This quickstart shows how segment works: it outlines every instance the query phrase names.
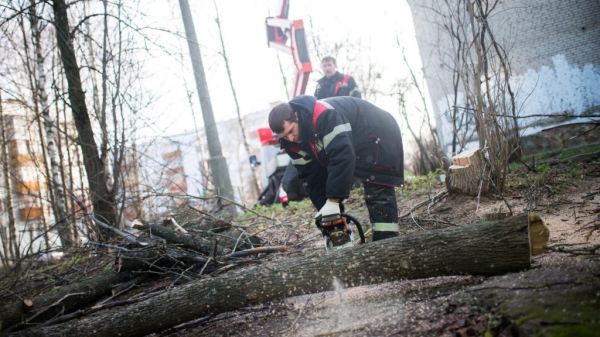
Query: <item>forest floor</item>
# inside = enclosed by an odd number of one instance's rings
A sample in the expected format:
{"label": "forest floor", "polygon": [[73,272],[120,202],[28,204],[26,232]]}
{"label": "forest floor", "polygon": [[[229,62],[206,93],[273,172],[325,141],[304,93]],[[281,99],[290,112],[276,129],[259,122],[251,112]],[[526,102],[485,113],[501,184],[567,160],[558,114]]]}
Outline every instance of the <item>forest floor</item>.
{"label": "forest floor", "polygon": [[[176,336],[425,336],[600,336],[600,182],[600,162],[587,157],[570,160],[548,160],[536,163],[537,172],[530,171],[524,166],[514,166],[508,178],[504,200],[496,195],[482,197],[450,196],[435,204],[421,207],[402,219],[401,230],[403,234],[455,225],[465,225],[481,221],[485,213],[508,212],[507,203],[514,214],[533,212],[538,214],[550,230],[549,252],[533,257],[531,270],[495,277],[457,276],[401,281],[352,288],[290,298],[215,316],[196,327],[171,333]],[[407,181],[407,187],[399,192],[400,213],[446,189],[435,174]],[[317,231],[301,213],[307,209],[293,205],[274,215],[305,229],[300,232],[306,236]],[[365,224],[368,217],[358,188],[347,202],[347,210]],[[322,249],[319,235],[314,237],[312,249]],[[287,232],[289,241],[300,240],[302,236],[296,230],[292,236]]]}
{"label": "forest floor", "polygon": [[[493,277],[461,275],[399,281],[344,289],[331,280],[336,291],[293,297],[206,317],[161,331],[155,331],[151,336],[483,336],[600,336],[600,151],[595,150],[590,153],[559,157],[538,156],[535,163],[511,165],[504,192],[477,197],[444,194],[446,188],[437,174],[407,178],[405,187],[397,190],[401,217],[400,228],[401,235],[471,224],[482,221],[487,213],[537,213],[550,230],[549,252],[533,256],[530,270]],[[313,222],[314,209],[307,199],[284,208],[280,205],[258,207],[229,222],[262,239],[268,246],[287,246],[292,249],[284,253],[261,254],[230,264],[224,258],[216,268],[213,264],[177,264],[177,268],[140,271],[136,275],[147,275],[113,296],[107,295],[79,306],[84,316],[103,305],[124,305],[161,292],[167,292],[184,284],[226,273],[230,265],[238,269],[253,264],[296,257],[310,257],[323,251],[323,241]],[[0,305],[10,305],[114,268],[120,247],[87,245],[58,261],[22,265],[17,271],[0,274]],[[361,222],[366,231],[370,229],[367,210],[362,197],[362,188],[357,187],[346,202],[346,210]],[[178,223],[193,233],[198,211],[173,213]],[[34,327],[48,319],[58,320],[70,313],[63,309],[54,316],[29,323],[27,327]]]}

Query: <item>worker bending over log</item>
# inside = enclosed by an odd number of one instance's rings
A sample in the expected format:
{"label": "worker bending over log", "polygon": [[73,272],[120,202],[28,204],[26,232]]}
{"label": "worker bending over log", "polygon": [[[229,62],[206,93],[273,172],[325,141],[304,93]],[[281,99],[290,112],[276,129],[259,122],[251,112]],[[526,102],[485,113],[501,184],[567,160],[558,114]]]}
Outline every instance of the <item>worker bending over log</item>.
{"label": "worker bending over log", "polygon": [[281,146],[291,158],[314,206],[319,210],[317,216],[330,216],[343,212],[343,200],[348,198],[354,176],[363,181],[365,199],[373,229],[373,241],[385,239],[398,236],[398,207],[394,187],[403,186],[403,148],[400,130],[395,118],[387,112],[366,101],[352,97],[333,97],[317,101],[313,96],[299,95],[288,103],[281,103],[273,108],[269,116],[269,124],[272,131],[278,134]]}

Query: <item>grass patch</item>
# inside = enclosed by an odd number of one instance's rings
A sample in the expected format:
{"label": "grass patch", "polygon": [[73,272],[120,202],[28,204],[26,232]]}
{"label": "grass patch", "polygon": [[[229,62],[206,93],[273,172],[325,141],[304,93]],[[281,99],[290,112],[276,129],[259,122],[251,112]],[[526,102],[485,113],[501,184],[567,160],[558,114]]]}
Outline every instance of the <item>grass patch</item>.
{"label": "grass patch", "polygon": [[556,150],[528,156],[522,158],[525,163],[532,163],[534,157],[536,162],[545,160],[550,159],[567,159],[571,157],[583,154],[596,153],[600,153],[600,144],[596,144],[594,145],[584,146],[580,147],[564,149]]}
{"label": "grass patch", "polygon": [[444,184],[440,181],[440,177],[441,169],[437,169],[437,170],[426,175],[415,176],[411,176],[407,171],[405,174],[405,183],[403,189],[397,189],[397,197],[399,201],[411,200],[415,197],[420,195],[429,194],[434,190],[443,187]]}
{"label": "grass patch", "polygon": [[[299,201],[291,201],[287,207],[283,207],[282,204],[275,204],[267,206],[259,205],[254,206],[253,211],[268,217],[281,220],[286,219],[300,222],[303,226],[306,225],[315,226],[313,218],[318,211],[312,204],[309,198]],[[396,188],[396,194],[398,203],[400,208],[407,207],[402,204],[419,196],[430,195],[444,186],[439,177],[441,170],[438,170],[427,175],[417,176],[412,176],[409,172],[405,172],[405,184],[403,188]],[[369,225],[370,227],[368,211],[364,199],[364,191],[362,185],[358,185],[351,189],[349,198],[344,200],[345,212],[350,214],[359,220],[362,224],[365,231]],[[258,216],[251,212],[246,212],[234,219],[241,222],[250,221]]]}

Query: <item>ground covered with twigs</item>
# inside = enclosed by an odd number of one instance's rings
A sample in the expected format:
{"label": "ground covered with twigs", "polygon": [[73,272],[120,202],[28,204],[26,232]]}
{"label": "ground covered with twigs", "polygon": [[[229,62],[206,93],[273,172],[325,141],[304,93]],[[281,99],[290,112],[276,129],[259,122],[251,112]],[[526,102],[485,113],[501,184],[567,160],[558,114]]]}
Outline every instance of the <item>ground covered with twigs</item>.
{"label": "ground covered with twigs", "polygon": [[[194,320],[153,334],[157,336],[390,336],[531,336],[535,335],[594,336],[600,327],[598,320],[600,309],[600,162],[593,156],[572,160],[552,160],[528,165],[512,165],[504,193],[477,197],[447,195],[438,174],[408,179],[404,189],[398,189],[402,235],[480,222],[487,213],[538,213],[550,230],[549,252],[533,257],[531,270],[495,277],[451,276],[401,281],[345,289],[338,285],[335,291],[294,297]],[[322,239],[312,220],[314,210],[307,200],[285,208],[280,205],[256,208],[235,219],[184,208],[170,216],[192,236],[207,230],[213,234],[205,239],[214,243],[233,238],[231,245],[218,254],[213,251],[202,253],[177,245],[170,245],[148,232],[138,233],[137,241],[148,240],[161,257],[148,259],[149,267],[131,271],[128,279],[111,286],[112,290],[88,303],[74,307],[68,306],[69,296],[76,298],[78,293],[73,291],[29,313],[27,320],[1,327],[16,332],[43,325],[50,326],[101,311],[142,301],[185,284],[273,260],[310,256],[323,249]],[[26,260],[0,275],[0,305],[34,300],[43,294],[115,268],[125,256],[135,250],[118,238],[110,244],[91,244],[72,252],[61,261],[46,262]],[[346,203],[346,211],[358,219],[369,231],[367,211],[361,196],[361,188],[356,188]],[[243,245],[248,250],[264,247],[286,247],[280,251],[254,253],[241,257],[231,255]],[[227,231],[214,230],[227,226]],[[208,222],[213,230],[205,227]]]}
{"label": "ground covered with twigs", "polygon": [[[600,314],[600,234],[600,162],[586,157],[581,160],[549,161],[538,163],[534,172],[525,166],[512,166],[507,191],[502,194],[482,197],[444,196],[444,188],[435,175],[410,179],[404,190],[399,191],[402,218],[401,232],[406,233],[481,222],[487,213],[508,212],[537,212],[551,230],[549,252],[533,257],[532,270],[495,277],[457,276],[393,282],[379,285],[359,287],[297,297],[215,316],[192,329],[183,330],[174,335],[241,336],[271,335],[310,336],[474,336],[597,336]],[[366,223],[367,215],[356,190],[347,207]]]}

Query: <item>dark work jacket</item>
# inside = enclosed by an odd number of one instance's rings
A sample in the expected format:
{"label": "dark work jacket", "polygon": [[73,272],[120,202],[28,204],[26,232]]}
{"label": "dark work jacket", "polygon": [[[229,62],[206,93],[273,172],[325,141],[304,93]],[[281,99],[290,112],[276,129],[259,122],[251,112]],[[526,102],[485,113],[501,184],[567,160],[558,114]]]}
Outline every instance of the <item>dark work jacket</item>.
{"label": "dark work jacket", "polygon": [[[294,143],[280,138],[281,147],[287,152],[298,171],[298,177],[303,182],[312,203],[320,209],[328,198],[348,198],[354,176],[368,183],[400,187],[403,183],[403,148],[400,130],[395,118],[387,112],[366,101],[351,97],[332,97],[318,102],[330,107],[322,112],[316,121],[316,128],[312,127],[313,110],[317,101],[312,96],[300,95],[289,102],[298,114],[299,137],[300,143]],[[316,157],[311,146],[311,142],[315,145]]]}
{"label": "dark work jacket", "polygon": [[344,75],[337,71],[330,79],[325,76],[318,80],[317,86],[314,95],[316,99],[322,99],[330,97],[339,96],[350,96],[358,98],[362,98],[357,84],[354,78],[350,76],[347,84],[342,84],[338,90],[337,94],[335,94],[335,88],[337,83],[343,79]]}

